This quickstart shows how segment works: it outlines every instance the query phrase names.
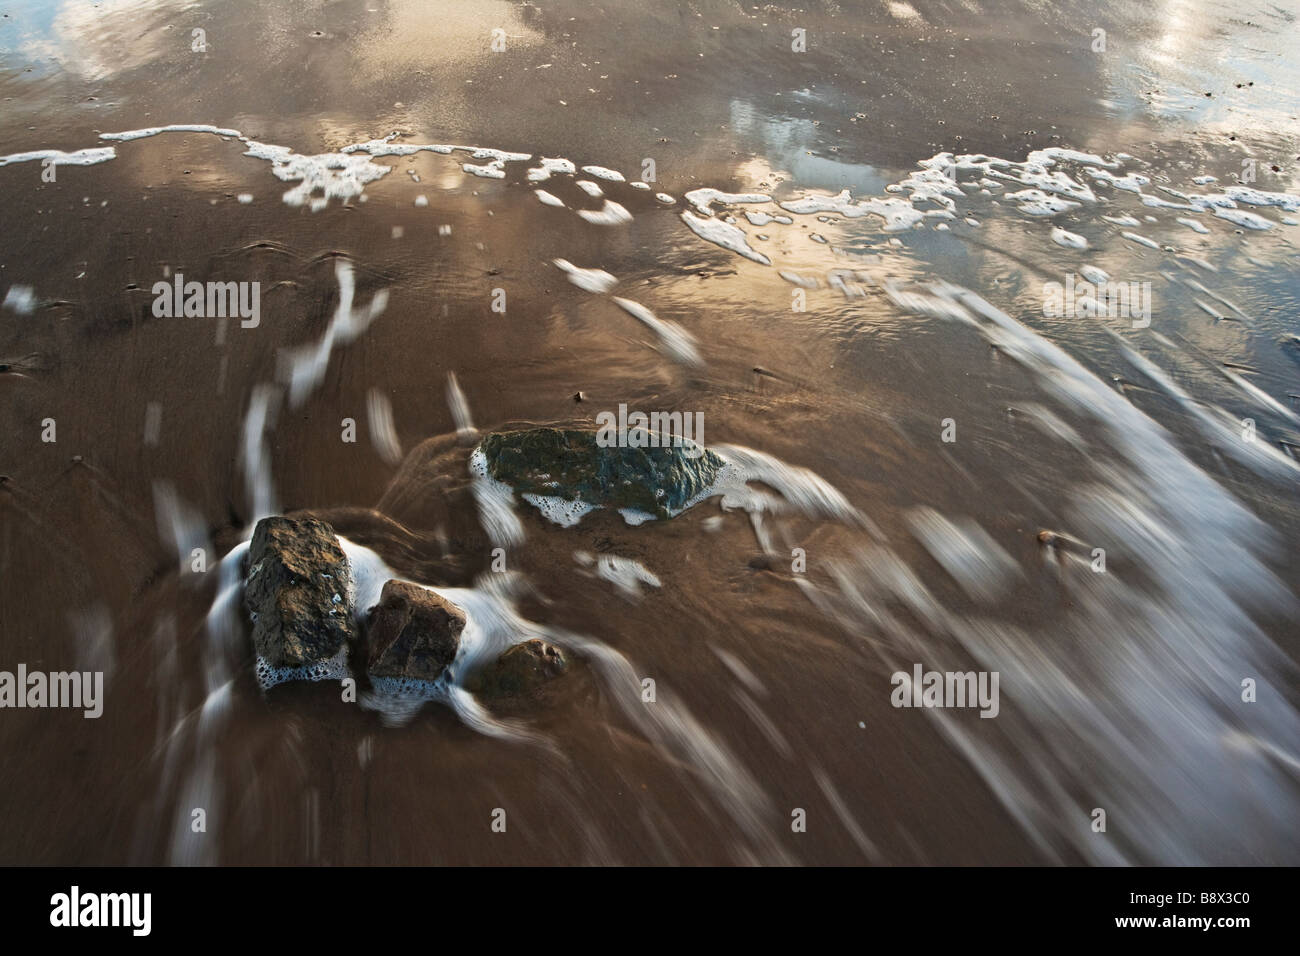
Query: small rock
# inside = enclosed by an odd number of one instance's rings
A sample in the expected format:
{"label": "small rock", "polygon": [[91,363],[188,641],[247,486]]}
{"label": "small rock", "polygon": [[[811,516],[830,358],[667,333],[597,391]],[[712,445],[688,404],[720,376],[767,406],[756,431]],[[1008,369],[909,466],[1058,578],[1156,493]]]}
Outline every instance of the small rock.
{"label": "small rock", "polygon": [[379,605],[372,610],[367,626],[368,672],[371,676],[435,681],[455,659],[466,620],[465,612],[433,591],[405,582],[390,580],[384,585]]}
{"label": "small rock", "polygon": [[510,647],[497,661],[480,672],[471,689],[488,699],[515,698],[535,695],[553,680],[564,674],[569,669],[569,662],[561,649],[540,639],[532,639]]}

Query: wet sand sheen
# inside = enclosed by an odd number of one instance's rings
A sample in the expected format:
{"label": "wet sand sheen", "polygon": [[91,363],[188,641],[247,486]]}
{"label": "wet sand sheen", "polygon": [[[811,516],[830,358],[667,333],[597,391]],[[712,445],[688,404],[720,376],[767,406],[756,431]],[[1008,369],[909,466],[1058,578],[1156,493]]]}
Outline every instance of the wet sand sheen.
{"label": "wet sand sheen", "polygon": [[[42,155],[0,168],[15,228],[3,242],[4,286],[33,288],[0,311],[5,401],[3,660],[48,668],[111,663],[105,717],[10,711],[3,728],[14,779],[1,803],[7,862],[786,863],[1295,862],[1298,796],[1287,766],[1298,725],[1288,686],[1296,586],[1293,440],[1295,185],[1283,176],[1236,184],[1211,113],[1161,128],[1157,108],[1096,116],[1085,92],[1107,84],[1048,27],[1009,7],[1027,37],[1054,40],[1053,66],[1089,81],[1019,106],[1027,137],[1000,121],[975,125],[935,79],[895,106],[884,52],[850,65],[848,37],[815,50],[816,93],[804,63],[764,54],[728,64],[740,79],[720,87],[710,22],[669,27],[661,48],[623,62],[567,43],[609,44],[558,15],[501,7],[532,39],[504,69],[467,36],[433,67],[460,99],[442,116],[410,80],[396,108],[358,80],[330,102],[303,99],[296,75],[276,97],[240,76],[231,108],[170,115],[134,63],[96,74],[122,99],[90,123],[57,110],[47,130],[4,125],[3,154],[112,148],[39,188]],[[218,568],[263,513],[316,513],[403,578],[474,595],[568,639],[582,666],[559,704],[522,715],[533,742],[498,740],[433,703],[396,728],[320,683],[257,690],[246,624],[209,625]],[[763,453],[829,483],[862,520],[793,502],[776,514],[739,491],[640,527],[598,510],[565,529],[518,501],[522,541],[507,550],[514,597],[495,596],[486,528],[464,463],[419,470],[444,446],[467,456],[472,430],[588,419],[618,405],[703,413],[710,444]],[[1001,671],[1002,714],[903,711],[890,705],[890,673],[925,667]],[[1042,310],[1043,285],[1088,271],[1153,286],[1152,326]],[[262,321],[154,317],[151,288],[166,272],[199,280],[260,281]],[[314,70],[380,62],[398,40],[338,24],[281,41]],[[812,32],[878,35],[919,57],[936,48],[938,13],[917,2],[920,21],[822,16]],[[660,582],[632,597],[583,563],[580,553],[634,560]],[[585,114],[554,101],[596,84],[604,71],[621,90]],[[151,130],[168,121],[210,122],[229,139],[194,130],[100,140],[101,131]],[[1006,65],[984,70],[964,94],[995,101]],[[196,540],[214,557],[204,576],[175,569]],[[1241,676],[1260,680],[1260,707],[1233,706]],[[45,77],[21,89],[23,110],[56,95]],[[848,104],[874,82],[869,133]],[[1090,833],[1088,810],[1112,807],[1109,840]],[[764,32],[718,16],[742,50]],[[209,810],[209,833],[198,839],[186,826],[194,805]],[[348,156],[332,174],[292,153]],[[657,181],[638,189],[644,153],[659,155]],[[1079,546],[1042,547],[1038,529],[1053,527]],[[627,122],[626,104],[650,90],[648,114]],[[1244,446],[1235,429],[1249,415],[1263,441]],[[653,677],[661,703],[628,699]],[[42,419],[58,421],[58,443],[39,443]],[[508,837],[489,828],[496,807],[508,809]],[[1106,548],[1107,574],[1089,569],[1091,547]],[[605,15],[648,33],[631,9]],[[524,105],[468,112],[514,94]],[[807,811],[808,832],[791,832],[793,810]],[[1255,153],[1284,141],[1259,130]],[[311,46],[355,34],[355,48]],[[339,440],[348,417],[362,438]]]}

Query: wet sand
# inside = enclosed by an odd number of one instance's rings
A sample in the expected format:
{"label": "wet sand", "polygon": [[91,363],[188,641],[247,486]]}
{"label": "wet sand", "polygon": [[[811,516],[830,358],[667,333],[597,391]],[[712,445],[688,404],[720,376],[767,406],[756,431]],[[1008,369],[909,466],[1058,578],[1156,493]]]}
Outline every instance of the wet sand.
{"label": "wet sand", "polygon": [[[1300,858],[1296,688],[1297,502],[1297,251],[1293,209],[1237,203],[1271,224],[1258,231],[1200,210],[1153,207],[1087,173],[1112,167],[1063,159],[1056,165],[1098,197],[1058,216],[1036,218],[964,169],[957,214],[891,233],[879,217],[781,210],[804,196],[882,197],[939,153],[1025,161],[1034,150],[1071,147],[1149,179],[1144,194],[1178,202],[1238,184],[1253,159],[1253,189],[1300,196],[1296,12],[1285,5],[825,4],[808,11],[705,3],[647,13],[642,4],[368,3],[345,4],[9,4],[0,23],[0,154],[115,147],[112,161],[43,173],[39,160],[1,165],[0,289],[32,288],[34,308],[0,308],[0,669],[105,670],[105,712],[0,711],[0,860],[6,863],[788,864],[1295,863]],[[616,407],[702,412],[708,442],[758,450],[830,483],[865,520],[838,520],[797,508],[756,517],[715,497],[672,519],[634,527],[605,510],[563,529],[520,503],[524,542],[507,550],[521,619],[571,634],[578,666],[555,703],[523,714],[530,741],[493,737],[434,702],[397,727],[321,682],[258,689],[247,628],[212,624],[219,562],[265,513],[315,512],[404,576],[435,587],[492,588],[491,540],[459,469],[421,472],[428,442],[457,430],[446,387],[453,372],[478,429],[589,418]],[[465,173],[468,151],[371,157],[392,172],[317,210],[283,200],[292,187],[232,136],[177,131],[117,142],[100,134],[205,123],[310,157],[399,133],[394,143],[465,145],[532,155],[492,179]],[[1151,322],[1043,314],[1044,287],[1087,264],[1125,282],[1151,282]],[[1001,673],[1000,714],[894,708],[890,676],[913,667]],[[155,317],[153,284],[178,272],[193,280],[260,282],[261,320]],[[340,300],[340,262],[355,276],[357,305],[388,300],[360,335],[330,352],[320,381],[295,406],[284,378],[288,355],[325,337]],[[705,242],[682,222],[689,190],[770,194],[770,204],[717,203],[771,266]],[[578,551],[635,558],[661,580],[632,601],[574,560]],[[703,364],[685,365],[610,296],[631,298],[693,336]],[[539,156],[656,177],[646,190],[583,173],[529,181]],[[610,295],[581,290],[551,263],[557,257],[619,278]],[[401,454],[394,458],[368,413],[377,392],[390,407]],[[632,219],[605,227],[581,219],[609,197]],[[654,705],[610,665],[614,656],[657,685]],[[861,295],[832,288],[834,269],[860,270]],[[783,272],[816,280],[799,312]],[[1041,528],[1079,540],[1080,548],[1043,549]],[[212,560],[200,575],[183,558],[197,540]],[[1052,241],[1052,226],[1088,239],[1084,252]],[[793,221],[758,226],[744,217],[759,210]],[[968,289],[1003,319],[935,283]],[[192,809],[206,809],[207,833],[191,832]]]}

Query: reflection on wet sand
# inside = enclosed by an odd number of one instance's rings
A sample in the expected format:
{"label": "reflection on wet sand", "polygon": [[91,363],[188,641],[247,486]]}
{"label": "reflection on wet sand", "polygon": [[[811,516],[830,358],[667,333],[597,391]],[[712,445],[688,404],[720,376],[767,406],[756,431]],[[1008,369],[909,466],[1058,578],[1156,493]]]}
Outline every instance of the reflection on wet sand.
{"label": "reflection on wet sand", "polygon": [[[9,229],[0,245],[0,383],[5,411],[0,663],[105,673],[103,717],[7,711],[2,737],[15,769],[0,807],[9,861],[24,862],[1285,863],[1299,859],[1295,680],[1296,296],[1295,68],[1281,57],[1295,25],[1269,6],[1241,26],[1210,1],[1143,11],[1112,3],[1077,14],[1004,3],[995,17],[918,2],[851,12],[713,7],[670,18],[642,6],[365,4],[24,4],[0,28],[0,64],[12,103],[0,127]],[[333,679],[259,688],[245,597],[250,536],[261,517],[310,514],[335,530],[354,577],[346,598],[362,630],[387,581],[413,582],[462,608],[468,621],[446,679],[415,692],[368,681],[354,649],[355,696]],[[550,425],[585,430],[622,407],[697,415],[725,468],[685,504],[658,515],[516,492],[473,457],[489,435]],[[509,649],[533,640],[561,649],[574,663],[543,701],[493,701],[475,675]],[[151,290],[180,276],[199,283],[257,283],[260,319],[157,313]],[[997,673],[997,708],[893,704],[894,676]],[[805,60],[789,49],[794,26],[813,38]],[[509,816],[508,841],[490,829],[496,808]],[[1092,50],[1095,18],[1111,56]]]}

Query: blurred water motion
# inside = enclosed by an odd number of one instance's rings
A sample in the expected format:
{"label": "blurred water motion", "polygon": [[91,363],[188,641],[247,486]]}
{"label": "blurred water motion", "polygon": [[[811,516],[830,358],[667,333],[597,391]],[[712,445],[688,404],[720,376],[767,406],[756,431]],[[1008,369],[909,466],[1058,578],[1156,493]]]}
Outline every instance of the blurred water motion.
{"label": "blurred water motion", "polygon": [[[7,222],[0,244],[0,471],[0,670],[102,670],[108,691],[102,718],[46,709],[5,710],[0,732],[9,778],[0,800],[0,845],[5,863],[1289,863],[1300,861],[1296,645],[1300,335],[1297,22],[1278,4],[895,4],[776,6],[531,3],[24,3],[0,19],[0,172]],[[556,642],[579,661],[556,700],[523,714],[496,713],[460,680],[423,706],[301,681],[259,692],[241,593],[245,543],[258,517],[304,510],[328,520],[346,541],[362,613],[390,575],[435,587],[468,609],[473,654],[490,655],[529,637]],[[619,407],[703,415],[709,443],[730,465],[714,493],[674,518],[635,524],[608,507],[563,528],[469,471],[479,436],[520,423],[587,423]],[[199,282],[259,283],[261,319],[155,316],[152,288],[180,274]],[[963,675],[998,675],[996,717],[952,701]],[[1137,290],[1120,311],[1105,311],[1108,281]],[[497,807],[509,814],[508,839],[490,829]]]}

